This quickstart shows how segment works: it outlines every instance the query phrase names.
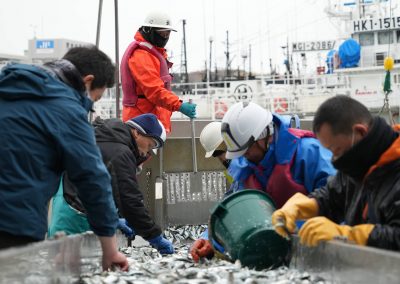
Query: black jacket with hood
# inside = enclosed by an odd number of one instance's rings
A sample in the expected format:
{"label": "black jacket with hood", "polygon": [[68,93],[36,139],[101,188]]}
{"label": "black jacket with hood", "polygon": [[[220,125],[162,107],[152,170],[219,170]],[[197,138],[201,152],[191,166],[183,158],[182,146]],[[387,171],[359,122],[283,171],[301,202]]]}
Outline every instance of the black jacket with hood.
{"label": "black jacket with hood", "polygon": [[368,237],[367,245],[380,248],[400,251],[400,245],[400,138],[397,132],[392,130],[390,126],[381,118],[376,117],[374,121],[369,134],[332,164],[338,169],[337,175],[329,179],[326,186],[311,193],[310,197],[316,198],[319,206],[319,215],[325,216],[335,222],[353,226],[367,223],[376,225]]}
{"label": "black jacket with hood", "polygon": [[[111,175],[114,200],[120,216],[126,219],[129,224],[135,231],[139,235],[148,240],[149,240],[162,234],[160,227],[153,221],[144,205],[143,196],[139,188],[136,176],[137,166],[145,160],[140,156],[137,145],[130,131],[130,127],[118,119],[114,119],[102,120],[97,118],[94,122],[96,141],[103,157],[103,161]],[[69,182],[67,176],[64,179],[64,197],[69,204],[79,211],[84,212],[76,193],[74,186]]]}

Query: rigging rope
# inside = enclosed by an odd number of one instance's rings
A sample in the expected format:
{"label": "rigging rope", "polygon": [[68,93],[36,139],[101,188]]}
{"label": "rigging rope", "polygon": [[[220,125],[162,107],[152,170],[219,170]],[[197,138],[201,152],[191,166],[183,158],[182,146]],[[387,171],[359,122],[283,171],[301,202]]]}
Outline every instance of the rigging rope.
{"label": "rigging rope", "polygon": [[[389,32],[388,50],[388,54],[384,61],[384,68],[386,71],[386,73],[383,88],[384,93],[385,97],[384,98],[384,102],[382,107],[378,114],[379,116],[383,116],[386,111],[388,115],[388,119],[391,125],[395,125],[396,123],[394,120],[391,110],[390,104],[389,101],[389,94],[392,92],[391,87],[391,75],[390,71],[393,69],[394,65],[394,61],[393,57],[390,56],[390,50],[391,40],[393,33],[394,32],[390,33]],[[393,17],[392,16],[392,1],[390,0],[389,5],[389,18]]]}

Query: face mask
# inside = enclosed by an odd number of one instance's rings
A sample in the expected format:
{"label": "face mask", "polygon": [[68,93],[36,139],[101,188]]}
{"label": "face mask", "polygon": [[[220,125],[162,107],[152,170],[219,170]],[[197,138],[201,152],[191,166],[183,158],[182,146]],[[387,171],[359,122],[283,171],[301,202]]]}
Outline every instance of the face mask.
{"label": "face mask", "polygon": [[139,30],[144,39],[145,39],[153,45],[157,47],[159,47],[164,48],[167,43],[169,39],[169,37],[167,38],[165,38],[160,35],[156,32],[154,28],[147,27],[143,27]]}
{"label": "face mask", "polygon": [[169,37],[167,38],[162,37],[161,35],[156,32],[156,30],[152,30],[151,33],[151,43],[158,47],[163,48],[165,47],[169,39]]}

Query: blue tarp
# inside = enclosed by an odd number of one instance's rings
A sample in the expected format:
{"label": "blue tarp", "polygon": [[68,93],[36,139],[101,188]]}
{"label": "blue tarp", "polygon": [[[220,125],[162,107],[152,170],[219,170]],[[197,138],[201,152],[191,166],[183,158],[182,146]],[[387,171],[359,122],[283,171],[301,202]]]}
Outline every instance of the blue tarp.
{"label": "blue tarp", "polygon": [[361,49],[359,43],[353,39],[347,39],[340,45],[338,53],[339,54],[340,62],[340,67],[343,68],[357,67],[360,59],[360,51]]}

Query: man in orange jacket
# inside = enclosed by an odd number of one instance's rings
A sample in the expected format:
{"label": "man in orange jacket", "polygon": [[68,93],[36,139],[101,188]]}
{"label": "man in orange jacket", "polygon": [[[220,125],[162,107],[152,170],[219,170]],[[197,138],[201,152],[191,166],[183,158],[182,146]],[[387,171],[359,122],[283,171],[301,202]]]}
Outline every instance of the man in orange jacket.
{"label": "man in orange jacket", "polygon": [[177,31],[172,28],[170,19],[168,15],[162,12],[152,12],[147,16],[143,25],[136,33],[133,41],[128,47],[122,59],[121,66],[121,77],[123,93],[123,103],[122,120],[126,121],[132,118],[145,113],[154,113],[163,124],[168,134],[171,130],[171,124],[170,119],[173,111],[179,111],[190,118],[195,118],[196,114],[196,105],[188,102],[182,102],[171,90],[171,86],[172,76],[168,73],[173,64],[167,60],[167,54],[164,48],[168,41],[171,31]]}

